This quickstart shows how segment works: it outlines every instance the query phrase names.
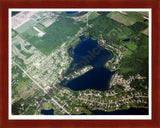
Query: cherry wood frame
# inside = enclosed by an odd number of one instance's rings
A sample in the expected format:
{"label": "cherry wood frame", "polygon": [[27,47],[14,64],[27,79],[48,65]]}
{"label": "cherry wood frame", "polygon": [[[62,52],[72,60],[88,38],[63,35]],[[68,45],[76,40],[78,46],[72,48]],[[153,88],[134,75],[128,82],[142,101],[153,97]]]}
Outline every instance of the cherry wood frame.
{"label": "cherry wood frame", "polygon": [[[160,70],[159,66],[160,62],[159,44],[160,42],[158,39],[160,27],[160,12],[159,14],[160,6],[160,1],[158,0],[112,0],[108,1],[102,0],[67,0],[51,0],[53,1],[45,0],[39,0],[41,1],[35,0],[30,1],[28,0],[13,0],[15,1],[7,0],[0,0],[0,128],[49,128],[53,127],[58,128],[58,127],[63,128],[75,128],[73,127],[82,128],[88,128],[92,127],[99,128],[115,127],[122,128],[130,127],[145,128],[160,128],[160,99]],[[8,70],[9,72],[8,65],[8,37],[8,8],[151,8],[152,10],[152,119],[150,120],[9,120],[8,117]]]}

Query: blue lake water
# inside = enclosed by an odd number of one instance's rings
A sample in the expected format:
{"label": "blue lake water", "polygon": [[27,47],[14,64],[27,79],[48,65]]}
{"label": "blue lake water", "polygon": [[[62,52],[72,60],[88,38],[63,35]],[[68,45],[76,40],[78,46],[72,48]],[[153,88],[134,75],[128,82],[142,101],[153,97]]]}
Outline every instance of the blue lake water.
{"label": "blue lake water", "polygon": [[[148,115],[149,113],[148,109],[144,108],[131,108],[123,110],[118,110],[110,112],[106,112],[101,110],[96,110],[92,111],[92,114],[90,115]],[[87,115],[85,113],[81,113],[83,114],[79,114],[82,115]]]}
{"label": "blue lake water", "polygon": [[144,22],[148,21],[148,19],[145,19]]}
{"label": "blue lake water", "polygon": [[129,42],[130,39],[129,38],[127,39],[121,40],[124,42]]}
{"label": "blue lake water", "polygon": [[86,38],[83,36],[80,37],[81,40],[74,50],[74,55],[72,56],[74,60],[73,61],[72,63],[74,64],[76,63],[81,67],[83,67],[83,65],[91,65],[95,68],[104,67],[105,63],[113,57],[113,56],[112,52],[107,50],[100,46],[99,45],[97,41],[98,40],[93,40],[92,41],[91,36],[87,38]]}
{"label": "blue lake water", "polygon": [[[75,91],[89,89],[91,89],[103,91],[108,89],[109,83],[111,78],[114,73],[114,72],[109,71],[108,69],[104,67],[105,63],[113,57],[113,53],[112,52],[107,50],[100,46],[98,44],[97,40],[93,40],[92,41],[91,36],[87,38],[85,36],[81,36],[80,38],[81,40],[79,43],[75,48],[73,52],[70,51],[73,50],[72,47],[69,47],[68,50],[69,53],[73,53],[74,54],[69,54],[73,59],[67,72],[67,74],[75,70],[74,69],[75,65],[79,65],[75,67],[78,68],[82,68],[83,66],[90,65],[94,68],[93,69],[78,77],[68,82],[64,85],[63,86],[67,87]],[[131,109],[122,110],[118,110],[111,112],[107,112],[99,110],[96,110],[92,111],[92,115],[148,115],[148,109],[142,108],[129,108]],[[84,113],[80,114],[83,115],[87,115]],[[124,41],[128,41],[128,39],[127,39]]]}
{"label": "blue lake water", "polygon": [[103,68],[93,68],[93,69],[82,75],[68,82],[68,84],[66,86],[71,89],[75,91],[82,90],[91,89],[103,91],[103,90],[107,90],[108,88],[109,82],[113,73],[108,70],[109,69]]}
{"label": "blue lake water", "polygon": [[41,109],[41,114],[46,115],[54,115],[54,109],[47,110]]}
{"label": "blue lake water", "polygon": [[123,110],[118,110],[111,112],[107,112],[99,110],[96,110],[92,111],[92,115],[148,115],[148,109],[144,108],[132,108]]}
{"label": "blue lake water", "polygon": [[78,13],[78,11],[66,11],[67,14],[71,14]]}
{"label": "blue lake water", "polygon": [[92,40],[90,35],[87,39],[85,36],[80,36],[81,41],[79,43],[75,48],[74,50],[74,54],[70,56],[74,59],[73,60],[70,65],[70,67],[67,72],[67,74],[73,71],[75,65],[77,65],[76,68],[81,68],[87,65],[91,65],[93,68],[93,69],[78,77],[70,81],[65,85],[62,85],[76,91],[80,90],[91,89],[100,90],[102,91],[107,89],[112,75],[113,75],[113,72],[111,72],[107,69],[104,67],[105,63],[113,57],[113,53],[112,52],[105,49],[98,44],[97,40]]}

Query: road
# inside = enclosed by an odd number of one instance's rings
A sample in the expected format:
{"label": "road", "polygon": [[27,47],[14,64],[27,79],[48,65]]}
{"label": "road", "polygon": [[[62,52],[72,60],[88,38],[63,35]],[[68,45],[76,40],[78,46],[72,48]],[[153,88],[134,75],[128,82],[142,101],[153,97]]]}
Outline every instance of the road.
{"label": "road", "polygon": [[54,99],[52,99],[54,98],[50,96],[45,89],[42,88],[39,83],[32,78],[21,66],[14,61],[12,59],[12,63],[13,62],[26,74],[38,87],[42,90],[43,90],[44,93],[48,95],[55,104],[57,104],[58,107],[62,109],[62,110],[68,114],[71,114],[66,110]]}

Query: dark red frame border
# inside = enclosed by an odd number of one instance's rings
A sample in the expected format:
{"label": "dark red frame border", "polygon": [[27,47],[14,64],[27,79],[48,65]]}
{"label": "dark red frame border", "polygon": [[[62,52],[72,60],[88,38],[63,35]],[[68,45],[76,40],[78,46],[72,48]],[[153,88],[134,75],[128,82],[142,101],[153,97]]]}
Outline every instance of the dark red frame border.
{"label": "dark red frame border", "polygon": [[[0,0],[0,128],[49,128],[53,127],[58,128],[58,127],[63,128],[70,128],[77,127],[82,128],[86,127],[88,128],[92,127],[98,128],[115,127],[122,128],[131,127],[154,128],[160,128],[160,99],[160,70],[159,66],[160,62],[159,43],[158,36],[160,36],[159,32],[160,28],[160,14],[159,12],[160,8],[160,1],[158,0],[114,0],[110,1],[100,0],[67,0],[54,0],[50,1],[48,0],[42,1],[34,0],[30,1],[26,0],[16,0],[12,1],[8,0]],[[151,8],[152,10],[152,120],[9,120],[8,117],[8,40],[8,9],[10,8]]]}

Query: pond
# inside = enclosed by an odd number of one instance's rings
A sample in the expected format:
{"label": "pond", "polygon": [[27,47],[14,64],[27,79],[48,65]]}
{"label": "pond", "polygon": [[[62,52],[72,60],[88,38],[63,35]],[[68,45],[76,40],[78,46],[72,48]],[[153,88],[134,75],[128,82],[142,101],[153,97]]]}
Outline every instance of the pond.
{"label": "pond", "polygon": [[41,109],[41,114],[46,115],[54,115],[54,109],[47,110],[43,109]]}

